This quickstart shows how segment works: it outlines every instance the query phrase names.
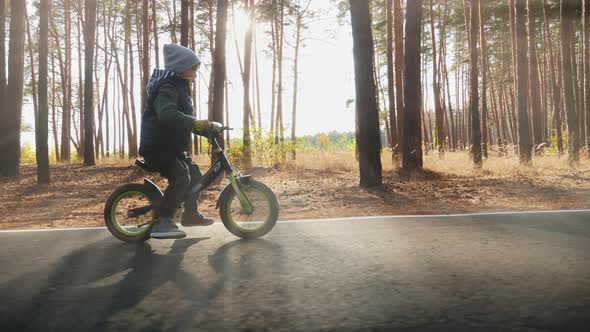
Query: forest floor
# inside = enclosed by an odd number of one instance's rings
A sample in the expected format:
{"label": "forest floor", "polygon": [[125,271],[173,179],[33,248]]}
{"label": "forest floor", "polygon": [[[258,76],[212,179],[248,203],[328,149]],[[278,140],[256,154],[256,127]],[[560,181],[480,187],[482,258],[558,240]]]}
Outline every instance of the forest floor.
{"label": "forest floor", "polygon": [[[590,161],[584,159],[576,170],[567,165],[567,159],[547,156],[535,158],[532,167],[519,166],[516,156],[506,157],[490,156],[481,170],[474,169],[466,153],[460,152],[449,153],[442,159],[432,153],[425,158],[425,172],[413,174],[405,174],[391,164],[389,156],[384,157],[384,186],[368,190],[358,188],[358,170],[352,153],[301,153],[297,162],[291,162],[279,168],[255,167],[252,172],[256,178],[270,186],[276,193],[280,203],[280,220],[383,215],[446,214],[483,211],[575,209],[590,208]],[[49,187],[35,185],[36,167],[23,165],[20,178],[0,180],[0,229],[12,229],[103,226],[103,203],[109,194],[119,185],[130,182],[141,182],[145,176],[154,179],[165,189],[166,181],[158,178],[158,174],[144,174],[128,161],[106,161],[95,167],[86,167],[76,164],[51,166],[52,183]],[[220,220],[214,204],[224,182],[202,195],[201,210],[207,215]],[[204,156],[200,165],[206,164]]]}

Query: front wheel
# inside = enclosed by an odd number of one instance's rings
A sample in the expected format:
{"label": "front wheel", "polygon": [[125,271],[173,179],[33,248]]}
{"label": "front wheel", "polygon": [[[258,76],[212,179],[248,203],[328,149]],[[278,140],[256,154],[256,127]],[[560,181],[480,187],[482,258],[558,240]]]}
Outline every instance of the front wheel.
{"label": "front wheel", "polygon": [[220,216],[225,227],[233,234],[238,237],[245,239],[252,239],[259,238],[267,234],[275,226],[279,213],[279,206],[277,198],[270,188],[262,183],[252,180],[240,185],[241,190],[248,198],[253,208],[249,213],[242,208],[242,205],[236,193],[231,185],[226,188],[219,197]]}
{"label": "front wheel", "polygon": [[105,205],[104,213],[105,223],[111,234],[120,240],[126,242],[134,243],[146,241],[150,238],[151,227],[157,217],[156,212],[154,207],[158,200],[146,185],[139,184],[127,184],[120,187],[109,196]]}

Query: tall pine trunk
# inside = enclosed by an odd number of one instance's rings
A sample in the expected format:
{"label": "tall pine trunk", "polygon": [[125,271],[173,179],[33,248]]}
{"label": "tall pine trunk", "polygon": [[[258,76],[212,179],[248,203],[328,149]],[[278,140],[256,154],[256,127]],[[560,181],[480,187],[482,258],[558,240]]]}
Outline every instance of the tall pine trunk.
{"label": "tall pine trunk", "polygon": [[[6,15],[5,11],[6,7],[6,0],[0,0],[0,54],[0,120],[2,115],[2,108],[3,106],[1,101],[4,100],[4,95],[6,87],[6,47],[5,42],[6,36],[5,25]],[[1,123],[0,125],[0,129],[3,129]]]}
{"label": "tall pine trunk", "polygon": [[20,168],[20,138],[23,97],[24,69],[25,33],[25,22],[26,2],[23,0],[10,0],[11,9],[10,30],[8,65],[8,77],[6,91],[6,96],[11,96],[2,100],[1,116],[2,130],[0,134],[0,177],[5,176],[18,176]]}
{"label": "tall pine trunk", "polygon": [[244,0],[244,4],[245,10],[249,17],[249,23],[246,29],[244,44],[245,45],[244,54],[244,68],[242,80],[243,82],[243,159],[244,167],[249,168],[252,166],[250,125],[250,121],[252,113],[252,109],[250,99],[251,63],[252,63],[252,44],[253,40],[252,33],[252,22],[255,18],[254,11],[254,0]]}
{"label": "tall pine trunk", "polygon": [[552,111],[556,121],[555,127],[556,129],[556,136],[559,156],[563,154],[563,146],[561,118],[561,92],[558,86],[558,81],[556,71],[556,65],[554,57],[553,45],[547,10],[547,0],[543,0],[543,5],[544,23],[546,43],[549,54],[550,79],[553,91],[552,100]]}
{"label": "tall pine trunk", "polygon": [[481,112],[482,122],[482,154],[483,158],[488,158],[488,146],[489,138],[487,133],[488,125],[488,100],[487,96],[488,88],[488,59],[485,29],[485,3],[483,0],[479,0],[480,35],[481,52],[482,78],[482,108]]}
{"label": "tall pine trunk", "polygon": [[142,75],[141,98],[141,106],[142,114],[145,110],[147,97],[147,85],[149,81],[150,71],[150,50],[149,46],[150,42],[149,35],[150,37],[150,27],[149,4],[149,0],[142,0],[142,31],[143,35],[142,42],[142,51],[143,55],[142,60]]}
{"label": "tall pine trunk", "polygon": [[41,0],[39,10],[40,14],[39,29],[39,98],[39,103],[38,114],[36,118],[35,131],[37,170],[37,184],[50,184],[50,178],[48,140],[48,116],[49,112],[48,97],[48,75],[49,39],[48,35],[50,10],[49,7],[49,0]]}
{"label": "tall pine trunk", "polygon": [[423,165],[423,160],[420,110],[422,101],[421,90],[421,80],[420,69],[422,30],[422,0],[409,1],[407,5],[406,22],[406,37],[404,77],[404,96],[405,106],[403,114],[402,145],[403,154],[402,165],[405,170],[415,170],[422,169]]}
{"label": "tall pine trunk", "polygon": [[479,24],[478,20],[479,16],[479,0],[471,0],[470,15],[470,71],[470,106],[471,132],[471,156],[476,167],[482,167],[482,141],[481,143],[482,133],[480,120],[479,107],[478,62],[478,47],[477,49]]}
{"label": "tall pine trunk", "polygon": [[435,147],[439,152],[441,157],[444,153],[445,144],[444,121],[444,112],[441,103],[441,97],[440,88],[441,86],[439,76],[437,50],[435,29],[434,22],[435,18],[434,17],[433,0],[430,0],[429,6],[430,10],[430,22],[432,53],[432,60],[433,68],[432,73],[433,81],[432,81],[435,112],[436,143]]}
{"label": "tall pine trunk", "polygon": [[526,18],[526,0],[515,0],[515,22],[516,44],[516,61],[515,66],[516,70],[515,74],[516,80],[516,91],[517,101],[516,106],[518,117],[519,154],[521,163],[526,164],[530,164],[532,160],[532,150],[531,133],[528,113],[529,79],[529,69],[527,53],[528,44],[527,41]]}
{"label": "tall pine trunk", "polygon": [[[213,72],[214,72],[212,104],[211,111],[209,115],[209,121],[223,122],[224,104],[224,89],[226,78],[226,40],[227,18],[228,0],[219,0],[217,4],[217,15],[215,37],[215,48],[213,66]],[[220,143],[223,148],[224,142],[223,137],[220,137]]]}
{"label": "tall pine trunk", "polygon": [[[393,18],[394,40],[395,64],[395,79],[397,119],[397,123],[398,127],[397,132],[400,142],[403,132],[404,99],[404,80],[403,76],[404,64],[404,51],[403,28],[403,15],[401,3],[401,0],[393,0]],[[403,144],[400,144],[400,148],[403,148]]]}
{"label": "tall pine trunk", "polygon": [[96,24],[96,18],[97,0],[86,0],[85,9],[85,25],[84,34],[85,58],[84,107],[84,131],[85,135],[84,140],[84,166],[95,166],[94,143],[93,137],[94,129],[94,92],[93,79],[94,55]]}
{"label": "tall pine trunk", "polygon": [[156,62],[156,67],[160,67],[159,48],[158,28],[157,25],[157,13],[156,0],[151,0],[152,18],[152,24],[154,40],[154,51]]}
{"label": "tall pine trunk", "polygon": [[590,10],[587,1],[582,1],[583,7],[582,15],[583,45],[583,55],[584,89],[584,106],[583,111],[585,114],[585,120],[586,140],[585,144],[590,157]]}
{"label": "tall pine trunk", "polygon": [[395,84],[394,56],[393,53],[394,35],[393,28],[394,24],[393,7],[393,0],[386,0],[386,12],[387,48],[386,46],[387,66],[388,92],[388,102],[389,114],[390,132],[389,130],[391,148],[392,146],[393,160],[397,159],[399,153],[398,144],[398,140],[397,119],[395,109],[396,109],[394,84]]}
{"label": "tall pine trunk", "polygon": [[182,46],[188,47],[189,37],[189,0],[181,0],[181,35],[181,40],[180,42]]}
{"label": "tall pine trunk", "polygon": [[540,76],[537,55],[536,26],[534,14],[532,13],[533,9],[533,0],[528,0],[528,9],[529,57],[530,93],[530,103],[529,107],[531,110],[533,138],[533,143],[535,151],[537,151],[537,147],[543,143],[543,125],[542,108],[540,82]]}
{"label": "tall pine trunk", "polygon": [[580,137],[578,127],[578,116],[576,112],[576,107],[573,94],[574,88],[573,76],[572,49],[572,34],[574,33],[573,22],[576,15],[576,10],[578,5],[578,1],[572,0],[561,0],[561,20],[562,64],[563,85],[564,97],[564,102],[567,119],[568,129],[568,145],[569,161],[571,165],[575,165],[579,163],[579,159]]}
{"label": "tall pine trunk", "polygon": [[357,129],[360,177],[360,187],[373,187],[382,185],[382,167],[380,158],[381,142],[377,102],[375,92],[375,83],[373,73],[373,41],[371,25],[371,20],[368,1],[363,0],[350,0],[350,6],[353,40],[353,48],[356,94],[356,103]]}
{"label": "tall pine trunk", "polygon": [[284,0],[279,0],[279,4],[278,29],[278,41],[277,64],[277,100],[275,141],[280,144],[281,157],[281,161],[284,161],[286,157],[284,149],[284,134],[283,111],[283,63],[284,41],[285,36],[284,33],[284,27],[285,5]]}
{"label": "tall pine trunk", "polygon": [[[64,5],[64,20],[65,32],[64,37],[65,51],[65,57],[62,69],[62,82],[64,93],[62,97],[62,118],[61,145],[61,161],[69,162],[71,159],[71,150],[70,146],[71,132],[71,78],[71,19],[70,14],[71,10],[71,0],[65,0]],[[57,47],[60,47],[58,43]]]}

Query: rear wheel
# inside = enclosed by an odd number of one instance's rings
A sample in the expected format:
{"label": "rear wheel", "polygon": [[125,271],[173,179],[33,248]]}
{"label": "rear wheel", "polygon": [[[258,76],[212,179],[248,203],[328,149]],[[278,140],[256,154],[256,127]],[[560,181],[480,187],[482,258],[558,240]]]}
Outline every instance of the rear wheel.
{"label": "rear wheel", "polygon": [[267,234],[275,226],[279,213],[279,208],[278,201],[272,190],[262,183],[252,180],[245,184],[240,184],[240,188],[250,201],[253,207],[253,211],[249,214],[244,210],[238,197],[232,187],[228,187],[220,196],[219,201],[220,215],[225,227],[233,234],[241,238],[248,239],[258,238]]}
{"label": "rear wheel", "polygon": [[154,207],[157,197],[152,197],[152,193],[143,184],[128,184],[120,187],[111,194],[107,200],[104,211],[105,223],[110,233],[121,241],[135,243],[144,241],[150,238],[150,234],[151,228],[157,217]]}

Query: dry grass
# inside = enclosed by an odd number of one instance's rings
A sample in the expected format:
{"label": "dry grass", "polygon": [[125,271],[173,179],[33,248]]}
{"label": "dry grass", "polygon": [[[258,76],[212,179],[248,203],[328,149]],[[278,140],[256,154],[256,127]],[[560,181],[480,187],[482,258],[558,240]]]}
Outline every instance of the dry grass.
{"label": "dry grass", "polygon": [[[280,199],[281,220],[312,218],[403,214],[429,214],[508,210],[573,209],[590,207],[590,161],[584,158],[577,169],[570,168],[566,158],[551,156],[534,157],[533,166],[520,166],[517,156],[500,157],[493,151],[481,170],[474,168],[467,152],[449,152],[441,159],[436,152],[425,156],[425,172],[403,173],[392,163],[390,154],[383,154],[383,187],[367,190],[359,188],[358,164],[352,152],[307,152],[299,153],[296,161],[289,161],[277,168],[257,167],[251,171],[256,178],[270,186]],[[156,174],[145,174],[133,166],[133,161],[112,158],[99,161],[97,167],[84,167],[79,164],[52,165],[52,185],[38,187],[35,182],[36,166],[24,165],[20,178],[0,179],[0,215],[0,228],[22,228],[96,226],[102,225],[102,210],[107,196],[120,184],[132,182],[141,182],[143,177],[151,178],[164,188],[168,184]],[[217,185],[202,196],[201,208],[205,214],[216,217],[215,202],[222,185]],[[209,156],[197,156],[196,161],[204,171],[210,163]]]}
{"label": "dry grass", "polygon": [[[568,175],[590,173],[590,161],[586,153],[582,153],[582,157],[579,165],[573,169],[568,163],[567,156],[559,157],[555,155],[546,154],[534,157],[533,164],[529,166],[521,165],[516,153],[510,153],[506,156],[499,156],[498,151],[490,151],[489,158],[484,160],[482,169],[475,168],[467,151],[446,152],[442,159],[436,151],[430,151],[424,158],[424,170],[434,172],[446,177],[498,177],[521,176],[534,177]],[[353,151],[324,152],[320,151],[298,152],[296,161],[288,159],[280,168],[287,171],[326,170],[358,174],[358,164]],[[134,160],[124,159],[112,157],[97,160],[97,166],[116,166],[123,167],[133,165]],[[399,170],[399,166],[394,163],[389,152],[385,150],[381,157],[383,170],[386,173]],[[193,156],[193,160],[204,170],[210,165],[210,157],[206,155]],[[269,167],[266,163],[254,166]]]}
{"label": "dry grass", "polygon": [[[554,176],[577,174],[583,174],[590,171],[590,162],[589,158],[583,158],[577,168],[572,168],[569,164],[566,156],[560,158],[556,156],[549,155],[535,156],[531,166],[521,165],[517,156],[513,153],[506,156],[499,156],[496,151],[490,151],[489,158],[485,160],[482,169],[475,168],[467,151],[448,152],[441,158],[437,152],[432,151],[424,157],[424,169],[441,175],[445,177],[470,177],[479,178],[521,176],[531,177]],[[324,170],[329,169],[334,171],[358,173],[358,163],[352,151],[346,151],[333,153],[313,152],[298,153],[296,161],[289,161],[285,164],[285,168],[291,170]],[[384,153],[381,158],[384,172],[398,171],[399,166],[393,163],[390,153]]]}

